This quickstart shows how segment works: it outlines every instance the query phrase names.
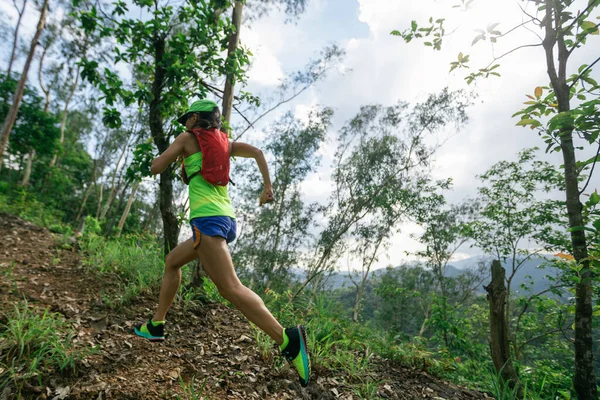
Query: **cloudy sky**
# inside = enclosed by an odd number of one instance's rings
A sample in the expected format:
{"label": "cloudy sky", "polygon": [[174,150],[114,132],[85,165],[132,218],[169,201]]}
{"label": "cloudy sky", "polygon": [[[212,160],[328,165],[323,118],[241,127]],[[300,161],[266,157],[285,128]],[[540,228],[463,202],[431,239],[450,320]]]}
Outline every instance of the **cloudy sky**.
{"label": "cloudy sky", "polygon": [[[477,0],[467,13],[451,8],[460,0],[420,1],[417,9],[414,2],[382,0],[313,0],[304,16],[295,25],[284,24],[281,14],[274,14],[250,27],[244,27],[241,38],[255,53],[254,65],[250,72],[250,87],[261,90],[275,86],[285,73],[301,67],[312,54],[329,43],[337,42],[348,52],[343,66],[350,71],[342,74],[333,73],[323,82],[295,101],[289,108],[300,111],[311,105],[320,104],[332,107],[336,110],[333,132],[356,113],[360,105],[378,103],[389,106],[400,100],[414,102],[444,87],[474,89],[479,96],[469,111],[470,122],[465,129],[450,138],[437,154],[433,173],[436,178],[453,177],[454,190],[447,195],[452,202],[474,195],[478,184],[474,176],[481,173],[500,160],[515,160],[518,150],[544,144],[534,131],[514,126],[517,121],[510,116],[520,109],[526,93],[533,93],[535,87],[548,84],[542,48],[527,48],[502,59],[501,78],[491,79],[470,88],[464,82],[464,69],[449,74],[449,62],[455,61],[459,52],[470,54],[473,66],[484,67],[493,58],[519,45],[540,42],[534,33],[520,30],[506,37],[492,50],[488,42],[481,42],[475,47],[470,46],[478,28],[483,30],[491,23],[500,22],[496,29],[505,32],[523,21],[518,1]],[[442,52],[435,52],[418,41],[406,45],[401,38],[389,34],[394,29],[402,30],[410,26],[410,20],[426,22],[430,16],[448,18],[446,30],[451,33],[445,40]],[[378,268],[407,258],[405,252],[415,251],[420,245],[408,236],[419,229],[408,223],[393,239],[393,244],[386,257],[379,260]],[[323,199],[329,194],[329,170],[324,168],[309,177],[303,186],[305,196],[311,200]],[[582,63],[590,63],[599,55],[600,41],[595,37],[584,50],[574,54],[571,64],[573,70]],[[456,258],[465,258],[478,252],[467,247],[460,250]],[[558,165],[561,159],[559,154],[547,155],[540,153],[542,157]],[[322,152],[326,161],[333,150],[331,142]],[[596,178],[589,187],[596,188],[600,180]]]}
{"label": "cloudy sky", "polygon": [[[412,2],[397,0],[311,0],[307,10],[295,23],[286,24],[284,14],[274,13],[242,29],[241,40],[254,54],[248,89],[253,92],[269,92],[289,72],[300,69],[327,44],[337,43],[347,52],[343,73],[331,73],[328,78],[264,120],[246,139],[258,140],[267,124],[289,109],[302,116],[308,108],[317,104],[332,107],[335,111],[334,123],[329,140],[320,151],[324,159],[320,172],[310,175],[302,187],[308,201],[325,201],[330,192],[329,168],[335,132],[365,104],[392,105],[400,100],[411,102],[422,100],[429,94],[448,86],[453,89],[465,88],[475,90],[479,97],[469,111],[470,122],[463,130],[449,139],[436,155],[433,172],[435,178],[453,177],[454,190],[447,195],[451,202],[474,195],[479,182],[474,178],[499,160],[515,160],[518,150],[544,144],[534,131],[514,126],[517,121],[510,116],[521,107],[527,93],[533,93],[535,87],[548,85],[542,48],[527,48],[502,59],[501,77],[484,81],[471,88],[464,83],[464,69],[449,74],[449,62],[456,60],[459,51],[470,55],[474,67],[484,67],[491,59],[518,45],[540,42],[534,33],[541,33],[533,27],[534,32],[519,30],[507,36],[492,50],[488,42],[481,42],[475,47],[469,46],[478,28],[483,29],[490,23],[500,22],[496,29],[505,32],[522,22],[523,15],[518,6],[522,1],[475,0],[473,8],[466,12],[451,8],[461,0],[421,0],[417,9]],[[400,38],[389,34],[394,29],[402,30],[410,26],[410,20],[425,21],[431,16],[448,18],[442,52],[434,52],[417,41],[407,44]],[[419,229],[408,224],[401,227],[402,232],[394,236],[391,250],[378,261],[377,268],[397,263],[420,246],[408,236]],[[580,64],[592,62],[599,55],[600,37],[593,37],[585,48],[572,56],[570,72],[574,73]],[[34,30],[38,15],[30,10],[26,17],[25,32]],[[9,0],[0,0],[0,9],[6,17],[15,17]],[[456,258],[464,258],[477,253],[476,249],[463,248]],[[540,155],[558,165],[561,160],[559,154]],[[600,186],[597,176],[590,185],[591,190]],[[577,0],[584,8],[588,1]]]}

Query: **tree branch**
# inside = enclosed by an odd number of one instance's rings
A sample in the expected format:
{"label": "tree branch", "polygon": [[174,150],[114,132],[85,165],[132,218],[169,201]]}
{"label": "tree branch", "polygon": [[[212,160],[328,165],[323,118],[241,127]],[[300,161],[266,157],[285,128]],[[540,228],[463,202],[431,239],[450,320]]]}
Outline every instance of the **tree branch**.
{"label": "tree branch", "polygon": [[591,11],[591,8],[595,6],[595,2],[594,1],[590,1],[588,5],[584,11],[580,13],[564,31],[565,32],[571,29],[578,21],[582,16],[584,17],[588,11]]}
{"label": "tree branch", "polygon": [[571,89],[582,77],[587,72],[597,63],[600,62],[600,57],[598,57],[594,62],[585,68],[573,82],[569,85],[569,89]]}
{"label": "tree branch", "polygon": [[506,32],[496,37],[496,39],[501,38],[508,35],[514,31],[521,27],[523,27],[527,24],[532,22],[537,19],[530,16],[531,19],[520,24],[512,28]]}
{"label": "tree branch", "polygon": [[552,330],[536,336],[527,340],[520,345],[519,347],[520,349],[531,342],[541,338],[558,332],[562,332],[562,328],[557,328]]}
{"label": "tree branch", "polygon": [[[568,53],[568,56],[570,56],[572,52],[576,49],[578,45],[584,41],[590,34],[588,33],[586,34],[582,34],[582,35],[572,46]],[[597,23],[595,27],[597,30],[600,26],[600,23],[598,25]]]}
{"label": "tree branch", "polygon": [[538,47],[542,46],[542,43],[536,43],[538,44],[534,44],[522,45],[517,47],[497,57],[494,56],[494,59],[490,62],[486,68],[486,69],[493,65],[492,64],[506,56],[514,52],[524,48],[534,47]]}
{"label": "tree branch", "polygon": [[594,171],[594,169],[598,159],[598,157],[600,154],[600,142],[599,145],[594,162],[593,162],[591,170],[586,183],[583,188],[579,193],[580,196],[587,188]]}
{"label": "tree branch", "polygon": [[234,140],[238,141],[237,140],[252,127],[254,127],[253,124],[257,122],[265,116],[280,106],[293,100],[309,88],[317,80],[315,79],[310,83],[306,85],[298,92],[291,97],[287,99],[281,101],[274,106],[269,109],[259,116],[251,123],[249,121],[249,126],[237,136]]}

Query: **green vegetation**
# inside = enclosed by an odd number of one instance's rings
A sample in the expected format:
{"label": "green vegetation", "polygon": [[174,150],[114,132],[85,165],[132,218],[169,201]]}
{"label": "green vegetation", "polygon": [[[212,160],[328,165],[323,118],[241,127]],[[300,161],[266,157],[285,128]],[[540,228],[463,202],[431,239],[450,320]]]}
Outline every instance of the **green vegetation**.
{"label": "green vegetation", "polygon": [[74,349],[71,342],[75,335],[71,326],[65,322],[64,318],[59,314],[36,308],[24,301],[15,305],[14,310],[0,317],[3,322],[0,326],[0,390],[9,384],[14,385],[18,391],[22,390],[23,383],[34,377],[40,384],[45,376],[58,371],[62,373],[76,373],[77,362],[90,353]]}

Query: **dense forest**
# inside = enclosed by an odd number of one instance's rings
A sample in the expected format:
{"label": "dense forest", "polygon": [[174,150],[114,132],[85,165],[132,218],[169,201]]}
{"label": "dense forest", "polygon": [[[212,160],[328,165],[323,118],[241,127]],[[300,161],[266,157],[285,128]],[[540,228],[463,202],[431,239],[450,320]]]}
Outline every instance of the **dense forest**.
{"label": "dense forest", "polygon": [[[600,85],[598,81],[600,0],[513,0],[518,20],[501,20],[505,15],[488,15],[490,24],[471,18],[481,29],[472,32],[464,21],[499,0],[456,0],[440,3],[424,2],[421,10],[397,18],[385,35],[386,53],[434,54],[443,65],[429,93],[412,97],[391,91],[393,84],[376,87],[380,103],[351,98],[353,107],[319,100],[319,90],[350,93],[351,81],[377,81],[375,75],[394,70],[352,70],[357,59],[350,41],[338,40],[338,32],[323,47],[305,48],[306,41],[285,44],[285,53],[302,67],[287,70],[273,85],[259,85],[256,76],[264,67],[252,46],[269,23],[304,35],[302,21],[320,7],[343,7],[332,0],[163,1],[17,0],[0,4],[1,67],[0,72],[0,314],[0,399],[39,398],[324,398],[401,398],[597,399],[600,382],[600,324],[600,198],[596,164],[600,158]],[[125,373],[153,357],[111,370],[122,361],[109,347],[148,354],[154,350],[127,336],[133,323],[156,305],[167,253],[190,236],[188,187],[180,180],[180,160],[155,177],[150,172],[151,162],[186,129],[175,121],[194,100],[206,98],[221,104],[222,126],[232,141],[248,142],[261,149],[267,158],[275,197],[272,203],[259,208],[262,180],[254,162],[234,157],[229,191],[236,216],[238,237],[229,247],[237,274],[282,322],[301,320],[307,326],[309,347],[316,375],[313,391],[296,388],[290,380],[274,383],[286,368],[267,336],[235,314],[196,261],[186,265],[172,316],[186,334],[167,351],[199,352],[196,343],[214,340],[194,323],[218,326],[236,352],[229,371],[225,356],[213,355],[225,370],[205,372],[214,348],[190,372],[169,355],[166,385],[135,384]],[[497,82],[518,101],[507,99],[490,124],[499,132],[517,126],[527,146],[508,139],[511,155],[488,144],[484,169],[465,167],[458,177],[438,166],[439,158],[450,142],[476,142],[473,125],[488,83]],[[504,73],[510,71],[538,71],[539,80],[525,87],[509,82]],[[236,375],[247,376],[258,388],[255,396],[235,383]],[[431,67],[412,60],[423,81],[430,80]],[[87,377],[125,375],[117,391],[114,382]],[[461,165],[474,155],[465,150],[452,162]],[[411,392],[412,378],[429,389]],[[242,366],[249,359],[259,363],[256,368]]]}

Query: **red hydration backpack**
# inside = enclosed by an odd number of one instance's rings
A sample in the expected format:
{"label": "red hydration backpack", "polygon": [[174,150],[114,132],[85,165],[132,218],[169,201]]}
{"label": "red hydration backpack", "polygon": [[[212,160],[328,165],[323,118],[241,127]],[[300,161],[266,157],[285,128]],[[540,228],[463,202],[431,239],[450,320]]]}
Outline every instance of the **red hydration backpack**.
{"label": "red hydration backpack", "polygon": [[182,165],[182,180],[187,186],[193,177],[199,174],[210,184],[221,186],[226,186],[230,181],[229,175],[230,169],[229,140],[227,134],[215,128],[209,129],[194,129],[188,132],[193,133],[199,144],[202,155],[202,163],[201,170],[189,176],[187,175],[183,162]]}

